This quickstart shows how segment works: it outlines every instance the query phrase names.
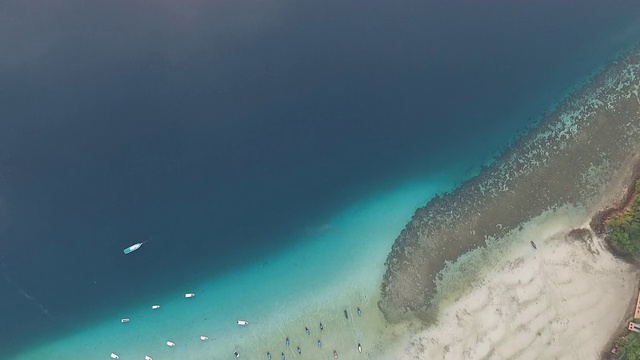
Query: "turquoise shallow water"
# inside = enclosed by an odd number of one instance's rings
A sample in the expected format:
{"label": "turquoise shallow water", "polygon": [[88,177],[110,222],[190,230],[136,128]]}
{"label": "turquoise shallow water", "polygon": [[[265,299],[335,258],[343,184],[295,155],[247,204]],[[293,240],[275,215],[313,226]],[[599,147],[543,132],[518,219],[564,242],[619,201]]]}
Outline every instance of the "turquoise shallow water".
{"label": "turquoise shallow water", "polygon": [[[367,10],[350,2],[318,2],[287,4],[189,4],[178,8],[169,3],[153,8],[141,4],[62,6],[39,14],[28,4],[1,4],[3,44],[25,44],[7,50],[8,57],[0,63],[2,114],[0,129],[0,276],[0,316],[0,347],[21,349],[82,331],[96,335],[74,338],[89,349],[102,337],[121,343],[103,322],[138,310],[144,326],[154,326],[146,311],[149,304],[163,298],[161,325],[190,314],[207,314],[219,320],[235,306],[260,318],[259,309],[270,314],[311,301],[306,295],[311,288],[331,289],[330,282],[361,265],[351,257],[383,259],[383,248],[388,248],[417,204],[399,195],[420,183],[422,203],[436,190],[450,188],[469,176],[574,87],[609,60],[614,53],[639,38],[637,2],[620,2],[618,7],[591,1],[516,6],[497,0],[488,4],[409,2],[400,7],[374,1]],[[218,304],[223,312],[204,307],[181,312],[181,293],[198,290],[194,305]],[[141,250],[124,257],[122,248],[152,238]],[[344,209],[376,208],[358,220]],[[386,197],[400,196],[394,206],[383,207]],[[243,288],[259,289],[239,297],[234,295]],[[266,299],[285,299],[270,308]]]}
{"label": "turquoise shallow water", "polygon": [[[179,284],[165,282],[166,288],[158,288],[153,301],[142,302],[132,299],[98,321],[91,322],[75,333],[53,339],[19,355],[16,359],[32,359],[105,358],[113,351],[125,359],[137,359],[149,354],[158,358],[202,359],[225,358],[236,350],[244,353],[276,351],[268,347],[280,348],[272,338],[283,340],[287,336],[294,340],[301,338],[303,325],[296,326],[298,317],[308,320],[307,324],[317,333],[316,324],[323,321],[329,334],[337,318],[343,317],[337,308],[346,308],[355,316],[355,306],[370,312],[377,306],[367,298],[374,296],[384,270],[383,263],[392,242],[416,209],[436,193],[449,190],[453,179],[447,175],[435,177],[427,182],[414,182],[371,197],[340,212],[326,222],[311,229],[305,239],[296,240],[295,245],[235,271],[204,281],[195,279]],[[250,320],[250,326],[240,327],[235,324],[238,319]],[[320,311],[328,307],[334,311],[333,316],[321,316]],[[340,349],[340,344],[325,341],[326,346]],[[173,348],[168,348],[164,343],[169,340],[178,344]],[[185,299],[183,293],[196,293],[193,299]],[[243,261],[242,253],[232,254],[239,262]],[[199,340],[199,335],[206,335],[211,340],[204,342]],[[129,323],[120,323],[120,318],[131,318]],[[353,304],[348,304],[353,294],[357,295]],[[161,305],[160,309],[151,310],[153,304]]]}

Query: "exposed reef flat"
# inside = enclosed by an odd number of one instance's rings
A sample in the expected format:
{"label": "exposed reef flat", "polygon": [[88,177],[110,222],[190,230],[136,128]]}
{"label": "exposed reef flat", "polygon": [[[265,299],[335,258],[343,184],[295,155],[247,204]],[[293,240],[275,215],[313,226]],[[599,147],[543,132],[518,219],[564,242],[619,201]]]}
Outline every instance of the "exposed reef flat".
{"label": "exposed reef flat", "polygon": [[600,204],[607,191],[607,184],[620,178],[630,179],[637,176],[621,176],[621,172],[630,172],[640,151],[640,49],[636,49],[614,62],[582,88],[561,103],[554,112],[545,116],[537,127],[531,130],[478,176],[468,181],[451,193],[435,198],[418,210],[396,240],[386,262],[387,268],[382,285],[382,299],[379,304],[387,319],[394,322],[412,318],[428,320],[435,314],[436,307],[433,302],[439,273],[450,263],[469,251],[485,245],[488,239],[499,238],[546,211],[566,205],[592,209]]}
{"label": "exposed reef flat", "polygon": [[[473,284],[466,293],[440,309],[437,324],[417,331],[392,347],[382,359],[596,359],[603,349],[610,349],[607,344],[621,324],[626,330],[626,322],[632,314],[637,294],[638,269],[618,259],[605,249],[605,242],[588,229],[589,216],[580,208],[565,206],[560,208],[546,211],[500,239],[499,251],[474,250],[456,263],[469,263],[468,258],[478,257],[490,264],[482,273],[482,278]],[[534,251],[527,240],[537,238],[538,249]],[[489,248],[495,247],[496,242],[490,241]]]}

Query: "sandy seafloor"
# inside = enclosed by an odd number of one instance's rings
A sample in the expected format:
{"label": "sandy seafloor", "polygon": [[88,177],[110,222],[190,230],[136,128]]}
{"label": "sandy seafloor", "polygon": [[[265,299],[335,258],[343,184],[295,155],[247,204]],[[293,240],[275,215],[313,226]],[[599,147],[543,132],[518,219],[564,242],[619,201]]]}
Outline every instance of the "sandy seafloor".
{"label": "sandy seafloor", "polygon": [[[638,285],[637,269],[612,255],[605,246],[601,214],[625,206],[640,176],[640,51],[636,49],[614,63],[568,99],[515,146],[480,175],[443,197],[432,200],[417,212],[394,244],[385,275],[381,305],[387,319],[398,325],[421,318],[423,326],[410,327],[410,339],[388,350],[381,358],[454,359],[548,359],[599,358],[614,334],[632,317],[628,305],[635,302]],[[529,241],[535,241],[539,249],[535,250]]]}
{"label": "sandy seafloor", "polygon": [[[500,236],[486,238],[486,245],[467,252],[447,266],[438,278],[434,304],[438,306],[437,318],[431,325],[414,321],[387,322],[379,307],[380,287],[386,268],[382,265],[395,238],[417,209],[436,194],[451,190],[451,185],[464,178],[453,173],[423,181],[410,182],[346,209],[308,235],[311,240],[292,247],[261,262],[207,282],[193,283],[171,293],[159,295],[152,301],[142,301],[66,336],[49,339],[18,354],[15,359],[108,359],[112,352],[124,359],[221,359],[232,358],[235,350],[245,359],[266,359],[269,351],[276,360],[282,352],[287,358],[330,359],[335,349],[342,359],[552,359],[597,358],[621,323],[628,317],[627,310],[637,291],[637,270],[611,255],[604,246],[602,238],[591,233],[583,238],[569,237],[571,229],[587,228],[595,210],[615,202],[625,184],[625,171],[616,172],[617,183],[602,184],[599,200],[588,201],[589,206],[567,204],[546,210]],[[425,277],[415,267],[416,285]],[[249,326],[236,326],[237,319],[249,320]],[[196,293],[195,299],[185,299],[183,293]],[[637,87],[636,77],[624,86]],[[176,343],[175,347],[165,346],[166,340]],[[634,131],[636,123],[632,120],[628,129]],[[243,254],[229,254],[241,261]],[[529,241],[536,241],[537,250],[532,248]],[[120,318],[130,318],[131,322],[121,323]],[[162,306],[157,310],[150,309],[155,303]],[[633,140],[626,145],[636,149]],[[202,334],[210,340],[200,341]],[[288,336],[290,348],[284,344]],[[302,355],[295,353],[299,345]]]}
{"label": "sandy seafloor", "polygon": [[[15,359],[108,359],[112,351],[123,359],[143,359],[146,354],[155,359],[218,359],[233,358],[233,352],[238,351],[244,359],[265,359],[268,351],[278,360],[283,351],[287,357],[297,356],[296,347],[300,346],[305,358],[321,359],[332,358],[334,348],[342,359],[356,357],[358,343],[363,344],[362,356],[374,356],[386,334],[384,318],[377,306],[380,284],[384,270],[384,259],[393,240],[417,208],[438,192],[446,191],[452,182],[451,178],[443,177],[429,182],[409,183],[344,211],[316,231],[315,239],[281,253],[255,265],[213,280],[184,287],[183,291],[160,296],[152,303],[139,303],[70,335],[52,339],[17,355]],[[243,327],[235,325],[238,319],[248,320],[251,325]],[[196,298],[186,299],[183,293],[195,292]],[[164,344],[172,340],[176,345],[173,349]],[[290,338],[291,348],[285,346],[285,337]],[[121,323],[119,318],[131,318],[129,323]],[[200,341],[201,334],[209,337],[209,341]],[[157,310],[150,309],[155,303],[162,306]],[[317,346],[317,339],[322,340],[322,349]],[[229,254],[241,260],[242,254]],[[349,320],[344,317],[344,310],[348,310]],[[311,335],[305,334],[305,327],[309,327]],[[319,323],[325,326],[320,334]],[[356,314],[359,306],[363,316]]]}
{"label": "sandy seafloor", "polygon": [[[313,231],[309,239],[254,264],[204,282],[194,282],[179,289],[174,284],[166,283],[173,292],[162,294],[140,294],[142,299],[68,334],[60,334],[33,345],[16,355],[14,359],[108,359],[112,351],[124,359],[143,359],[145,355],[158,359],[233,359],[233,351],[239,351],[241,359],[266,359],[267,351],[277,360],[283,352],[287,358],[331,359],[335,349],[341,359],[368,359],[595,358],[626,316],[625,312],[636,291],[637,275],[633,268],[609,255],[598,236],[582,241],[567,239],[568,232],[589,222],[592,209],[569,205],[539,214],[502,237],[489,241],[487,247],[468,252],[457,262],[450,263],[450,270],[439,284],[456,283],[458,288],[441,291],[449,297],[439,298],[439,316],[431,326],[415,322],[387,323],[378,306],[380,287],[386,268],[383,264],[394,241],[416,210],[436,194],[451,190],[451,185],[465,179],[462,174],[449,174],[420,181],[409,182],[346,209]],[[453,276],[459,273],[476,275],[457,282]],[[250,326],[240,327],[234,323],[239,319],[249,320]],[[194,299],[185,299],[183,293],[196,293]],[[231,254],[239,262],[243,261],[242,253]],[[176,342],[175,348],[166,347],[165,341]],[[528,243],[536,240],[539,249],[535,250]],[[153,304],[162,305],[159,310],[150,310]],[[285,347],[285,337],[290,338],[291,346]],[[120,323],[121,318],[130,318],[130,323]],[[298,345],[302,350],[301,356],[294,351]],[[357,343],[362,345],[362,354],[357,351]],[[201,335],[209,337],[207,341],[198,340]],[[310,328],[311,335],[305,334],[304,327]],[[322,333],[318,328],[320,321],[324,326]],[[318,338],[322,341],[322,349],[317,346]],[[362,316],[355,314],[359,306]]]}
{"label": "sandy seafloor", "polygon": [[[195,282],[180,289],[167,283],[172,292],[148,301],[149,294],[140,294],[145,299],[68,335],[49,339],[18,354],[14,359],[108,359],[112,352],[124,359],[221,359],[232,358],[235,350],[245,359],[265,359],[268,351],[277,359],[282,352],[288,358],[330,359],[335,349],[342,359],[435,359],[596,358],[624,319],[637,285],[637,271],[607,252],[600,237],[590,236],[584,239],[569,239],[568,233],[573,229],[587,226],[594,211],[592,200],[589,207],[566,205],[546,210],[500,236],[485,239],[487,245],[470,251],[447,265],[436,285],[435,302],[439,307],[435,322],[429,326],[409,321],[388,323],[379,307],[380,287],[386,268],[382,265],[394,240],[418,208],[438,193],[453,190],[449,187],[463,177],[449,174],[426,181],[410,182],[346,209],[309,235],[311,240],[292,247],[261,262],[206,282]],[[637,99],[637,66],[629,65],[621,83],[623,88],[636,89],[624,102]],[[638,150],[633,135],[638,123],[628,119],[627,147]],[[427,275],[415,268],[415,285],[428,280]],[[249,320],[249,326],[236,326],[237,319]],[[412,272],[410,262],[403,264],[404,274]],[[185,299],[183,293],[196,293],[195,299]],[[242,254],[228,254],[243,262]],[[165,346],[166,341],[175,342],[175,347]],[[528,242],[532,240],[537,243],[537,251]],[[602,195],[605,202],[616,197]],[[162,306],[157,310],[150,309],[155,303]],[[131,322],[121,323],[120,318],[129,318]],[[199,336],[207,336],[210,340],[200,341]],[[602,80],[610,87],[616,84]],[[355,313],[359,306],[363,315]],[[290,348],[284,344],[288,336]],[[295,353],[299,345],[302,355]],[[614,188],[609,194],[620,193]],[[631,106],[624,111],[635,111]]]}
{"label": "sandy seafloor", "polygon": [[[584,208],[565,207],[555,211],[548,211],[523,225],[522,229],[514,231],[485,249],[467,254],[460,262],[480,272],[478,281],[470,283],[469,289],[455,299],[444,299],[440,315],[435,325],[426,329],[418,330],[407,339],[387,350],[381,358],[412,359],[597,359],[622,322],[630,317],[629,304],[634,302],[637,295],[638,275],[637,269],[613,256],[600,238],[590,238],[585,241],[567,237],[569,230],[587,226]],[[530,243],[534,239],[538,249],[534,250]],[[469,258],[477,259],[469,265]]]}
{"label": "sandy seafloor", "polygon": [[[412,211],[434,193],[443,190],[448,181],[414,183],[346,211],[327,224],[314,242],[293,249],[257,266],[262,269],[248,268],[217,280],[184,288],[184,292],[196,292],[196,298],[186,299],[179,293],[157,298],[160,310],[151,310],[151,303],[140,303],[117,314],[132,320],[123,325],[115,315],[73,334],[40,345],[20,354],[16,359],[107,359],[112,351],[123,359],[143,359],[146,354],[156,359],[233,359],[233,351],[239,351],[243,359],[266,359],[267,350],[278,360],[282,351],[289,358],[297,358],[296,347],[300,346],[306,359],[330,359],[335,348],[342,359],[552,359],[596,358],[620,323],[627,317],[628,304],[636,294],[637,272],[630,266],[613,257],[598,238],[583,241],[567,238],[568,231],[585,225],[588,213],[585,209],[570,207],[544,213],[481,250],[469,253],[460,261],[478,273],[478,280],[455,299],[442,299],[441,314],[436,324],[427,328],[411,323],[387,324],[376,304],[379,299],[379,286],[384,270],[381,264],[393,237],[406,222]],[[235,325],[236,319],[247,319],[251,325],[244,327]],[[167,339],[178,344],[173,349],[164,345]],[[534,239],[539,249],[535,250],[528,243]],[[199,335],[208,335],[209,341],[199,341]],[[291,346],[285,347],[285,337],[290,338]],[[362,344],[363,352],[357,353],[357,343]],[[311,334],[305,335],[304,327],[309,327]],[[322,348],[317,347],[317,339],[322,340]],[[320,321],[324,326],[322,333],[318,328]],[[358,306],[363,316],[355,314]]]}

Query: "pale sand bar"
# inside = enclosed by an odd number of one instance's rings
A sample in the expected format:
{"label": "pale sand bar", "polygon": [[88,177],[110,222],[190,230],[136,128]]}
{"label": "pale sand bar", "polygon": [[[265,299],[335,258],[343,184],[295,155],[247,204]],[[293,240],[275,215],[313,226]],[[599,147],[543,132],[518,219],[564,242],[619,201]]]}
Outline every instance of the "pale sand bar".
{"label": "pale sand bar", "polygon": [[[601,238],[590,236],[578,240],[567,235],[575,225],[571,213],[572,209],[563,209],[553,213],[547,213],[526,224],[521,231],[515,231],[507,236],[507,241],[521,239],[507,249],[490,255],[477,255],[492,263],[492,268],[464,294],[451,304],[442,307],[436,324],[410,337],[381,357],[389,359],[597,359],[613,334],[633,313],[629,311],[629,303],[636,303],[638,276],[636,269],[614,257],[605,248]],[[539,249],[534,250],[528,242],[534,238]]]}
{"label": "pale sand bar", "polygon": [[[636,49],[612,64],[569,98],[478,176],[465,183],[453,192],[432,200],[417,212],[395,242],[387,261],[380,306],[387,320],[398,325],[411,321],[420,323],[407,326],[410,335],[379,357],[386,359],[552,359],[599,358],[616,332],[632,316],[637,294],[637,273],[631,266],[615,258],[604,248],[602,220],[611,208],[618,208],[629,196],[629,190],[640,176],[640,50]],[[535,251],[529,241],[539,244]]]}
{"label": "pale sand bar", "polygon": [[588,84],[561,103],[555,111],[544,118],[541,124],[527,134],[477,177],[465,183],[453,192],[432,200],[417,212],[395,242],[387,261],[388,267],[382,287],[383,300],[381,306],[387,319],[394,322],[418,318],[428,322],[438,314],[430,302],[436,294],[435,283],[438,274],[448,262],[456,261],[462,255],[486,244],[487,239],[501,237],[549,209],[568,205],[592,207],[602,199],[604,188],[614,179],[629,160],[640,153],[640,50],[636,50],[611,65]]}

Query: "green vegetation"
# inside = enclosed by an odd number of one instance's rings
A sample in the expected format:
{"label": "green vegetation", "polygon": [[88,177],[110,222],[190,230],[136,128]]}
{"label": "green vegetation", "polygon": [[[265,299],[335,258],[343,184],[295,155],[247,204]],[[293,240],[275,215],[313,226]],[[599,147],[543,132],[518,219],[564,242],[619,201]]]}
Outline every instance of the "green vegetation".
{"label": "green vegetation", "polygon": [[619,357],[616,359],[627,360],[640,360],[640,336],[636,333],[631,333],[623,338],[618,339],[618,351]]}
{"label": "green vegetation", "polygon": [[[630,257],[636,260],[640,260],[640,180],[636,185],[636,194],[630,208],[624,212],[609,219],[606,224],[608,233],[607,238],[612,246],[621,253]],[[616,358],[622,360],[640,360],[640,335],[632,332],[627,335],[620,338],[616,341],[618,349],[618,355]],[[638,323],[638,319],[634,319],[634,322]]]}
{"label": "green vegetation", "polygon": [[608,220],[607,227],[609,233],[608,238],[612,246],[622,253],[640,261],[640,180],[636,185],[636,195],[630,209]]}

